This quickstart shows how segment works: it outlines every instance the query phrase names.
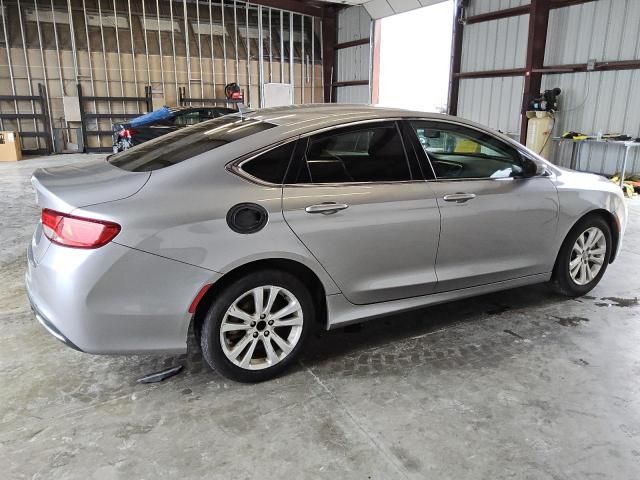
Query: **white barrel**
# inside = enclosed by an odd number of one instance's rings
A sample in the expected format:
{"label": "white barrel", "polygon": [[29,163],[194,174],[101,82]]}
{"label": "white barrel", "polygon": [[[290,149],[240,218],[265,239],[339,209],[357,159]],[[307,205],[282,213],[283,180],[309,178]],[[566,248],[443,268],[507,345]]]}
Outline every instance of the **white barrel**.
{"label": "white barrel", "polygon": [[529,117],[527,133],[526,146],[546,159],[549,159],[551,147],[551,136],[554,123],[553,115],[549,112],[527,112],[527,116]]}

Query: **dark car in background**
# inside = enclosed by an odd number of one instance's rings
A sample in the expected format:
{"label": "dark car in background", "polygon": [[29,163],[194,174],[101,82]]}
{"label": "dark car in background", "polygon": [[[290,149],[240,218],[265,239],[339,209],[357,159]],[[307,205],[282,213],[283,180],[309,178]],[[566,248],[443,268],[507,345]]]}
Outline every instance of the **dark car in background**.
{"label": "dark car in background", "polygon": [[236,110],[223,107],[186,107],[170,108],[166,106],[132,119],[126,123],[118,123],[113,125],[113,152],[116,153],[187,126],[195,124],[236,112]]}

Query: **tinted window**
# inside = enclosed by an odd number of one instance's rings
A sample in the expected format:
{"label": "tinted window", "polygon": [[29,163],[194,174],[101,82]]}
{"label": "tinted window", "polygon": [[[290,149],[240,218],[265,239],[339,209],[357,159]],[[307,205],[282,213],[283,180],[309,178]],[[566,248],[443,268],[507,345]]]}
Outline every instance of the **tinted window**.
{"label": "tinted window", "polygon": [[207,118],[203,116],[201,119],[201,111],[192,111],[185,113],[181,114],[174,117],[174,124],[181,126],[193,125],[198,123]]}
{"label": "tinted window", "polygon": [[292,179],[292,183],[337,183],[402,181],[412,179],[402,141],[395,123],[386,123],[363,127],[352,127],[316,136],[310,138],[303,159]]}
{"label": "tinted window", "polygon": [[289,143],[273,149],[253,159],[242,164],[241,169],[254,177],[267,182],[277,184],[282,184],[284,177],[287,168],[294,148],[295,142],[289,142]]}
{"label": "tinted window", "polygon": [[225,116],[170,133],[117,154],[111,155],[108,161],[115,166],[130,171],[152,171],[176,164],[188,159],[226,144],[274,127],[276,125],[253,119],[242,119],[236,116]]}
{"label": "tinted window", "polygon": [[411,124],[424,151],[430,160],[437,178],[442,179],[465,178],[505,178],[517,175],[523,172],[520,161],[520,156],[515,149],[490,135],[473,129],[457,125],[429,122],[413,121]]}

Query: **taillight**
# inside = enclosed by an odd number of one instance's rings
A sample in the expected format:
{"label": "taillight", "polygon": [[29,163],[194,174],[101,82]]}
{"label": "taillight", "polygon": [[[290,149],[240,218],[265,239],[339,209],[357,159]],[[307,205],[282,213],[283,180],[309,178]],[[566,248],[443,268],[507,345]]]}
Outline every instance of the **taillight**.
{"label": "taillight", "polygon": [[119,134],[122,137],[129,138],[133,137],[131,136],[136,133],[136,131],[132,129],[124,129],[120,131]]}
{"label": "taillight", "polygon": [[44,209],[41,216],[44,235],[54,243],[64,246],[76,248],[83,248],[87,249],[98,248],[108,243],[120,232],[121,228],[118,224],[111,222],[68,215],[48,209]]}

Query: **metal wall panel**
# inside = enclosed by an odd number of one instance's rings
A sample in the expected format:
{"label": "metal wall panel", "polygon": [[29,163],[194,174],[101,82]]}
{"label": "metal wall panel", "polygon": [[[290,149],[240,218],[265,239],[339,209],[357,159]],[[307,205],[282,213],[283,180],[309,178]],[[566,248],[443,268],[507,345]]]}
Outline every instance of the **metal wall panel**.
{"label": "metal wall panel", "polygon": [[530,4],[530,0],[471,0],[470,5],[467,11],[467,16],[477,15],[486,13]]}
{"label": "metal wall panel", "polygon": [[545,65],[587,63],[590,58],[599,62],[607,61],[640,59],[640,46],[638,29],[640,25],[640,0],[600,0],[599,1],[558,9],[552,10],[550,16]]}
{"label": "metal wall panel", "polygon": [[350,41],[369,37],[369,34],[371,18],[365,9],[362,7],[355,6],[338,11],[337,26],[338,34],[337,42],[342,43]]}
{"label": "metal wall panel", "polygon": [[[558,87],[562,89],[560,110],[557,114],[554,135],[560,135],[566,131],[576,131],[588,134],[607,133],[622,133],[635,137],[640,137],[640,70],[614,71],[548,75],[543,76],[542,89]],[[579,160],[579,169],[598,173],[613,174],[621,168],[622,149],[616,146],[598,145],[582,145]],[[552,159],[560,165],[569,166],[572,145],[568,142],[556,146]],[[640,152],[632,150],[628,172],[640,172]]]}
{"label": "metal wall panel", "polygon": [[464,29],[463,40],[461,71],[468,72],[518,68],[524,67],[526,62],[526,50],[528,31],[529,14],[467,25]]}
{"label": "metal wall panel", "polygon": [[368,79],[369,71],[369,55],[370,49],[369,45],[360,45],[338,50],[336,53],[336,80],[339,82],[354,80],[364,80]]}
{"label": "metal wall panel", "polygon": [[[333,82],[360,81],[367,81],[368,85],[346,86],[336,86],[335,95],[337,103],[370,103],[371,41],[367,44],[336,50],[336,65],[333,77]],[[364,8],[360,6],[354,6],[342,10],[338,13],[337,24],[338,37],[336,42],[341,43],[370,37],[371,33],[372,19]]]}
{"label": "metal wall panel", "polygon": [[351,86],[341,87],[336,89],[336,99],[337,103],[345,103],[366,104],[370,104],[370,92],[368,86],[364,85],[365,86]]}
{"label": "metal wall panel", "polygon": [[469,79],[461,79],[458,108],[459,116],[499,130],[514,138],[519,135],[520,123],[520,104],[524,83],[524,77],[501,77],[497,78]]}

